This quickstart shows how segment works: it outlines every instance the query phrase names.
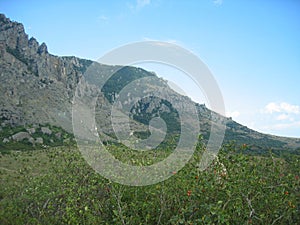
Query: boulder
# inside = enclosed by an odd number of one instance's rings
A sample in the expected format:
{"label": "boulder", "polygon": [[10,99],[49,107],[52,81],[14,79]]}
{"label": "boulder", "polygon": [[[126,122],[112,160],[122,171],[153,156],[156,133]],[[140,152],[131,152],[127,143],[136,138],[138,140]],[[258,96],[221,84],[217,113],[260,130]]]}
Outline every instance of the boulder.
{"label": "boulder", "polygon": [[17,133],[13,135],[12,134],[12,139],[15,141],[21,141],[27,138],[29,140],[31,137],[29,133],[25,132],[19,132]]}
{"label": "boulder", "polygon": [[62,132],[59,132],[55,134],[55,135],[57,139],[61,139],[62,134],[60,133]]}
{"label": "boulder", "polygon": [[35,143],[38,144],[43,144],[43,138],[39,137],[37,139],[36,137]]}
{"label": "boulder", "polygon": [[29,134],[34,134],[36,131],[36,129],[34,128],[28,128],[26,129]]}
{"label": "boulder", "polygon": [[51,135],[52,133],[52,131],[47,127],[41,127],[41,131],[44,135],[45,134]]}
{"label": "boulder", "polygon": [[10,140],[8,138],[4,138],[2,142],[4,143],[8,143]]}

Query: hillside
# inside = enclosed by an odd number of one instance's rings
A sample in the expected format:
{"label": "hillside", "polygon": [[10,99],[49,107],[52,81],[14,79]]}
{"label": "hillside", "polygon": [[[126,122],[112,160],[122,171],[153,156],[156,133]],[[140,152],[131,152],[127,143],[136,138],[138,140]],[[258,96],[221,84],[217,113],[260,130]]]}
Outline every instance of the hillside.
{"label": "hillside", "polygon": [[[205,105],[192,102],[190,98],[178,94],[168,87],[165,81],[158,78],[155,74],[136,67],[127,67],[105,65],[72,56],[68,57],[61,57],[50,54],[45,43],[39,44],[36,39],[27,35],[22,24],[17,22],[13,22],[0,13],[0,90],[1,94],[0,103],[0,118],[1,122],[0,133],[0,142],[1,150],[6,149],[10,143],[26,141],[29,145],[38,145],[45,142],[49,143],[56,142],[63,143],[63,137],[58,134],[67,133],[66,137],[73,132],[72,123],[72,113],[73,99],[76,91],[87,93],[91,96],[97,96],[96,119],[97,124],[102,130],[97,132],[106,139],[114,141],[116,138],[110,121],[111,113],[111,105],[124,87],[131,82],[146,77],[152,77],[153,83],[147,85],[147,91],[168,95],[172,102],[164,101],[158,98],[145,98],[138,101],[136,97],[128,97],[127,105],[133,105],[130,112],[130,124],[135,136],[144,139],[150,135],[148,127],[149,122],[155,117],[160,116],[166,123],[168,131],[164,145],[173,137],[178,137],[180,130],[179,115],[175,108],[180,108],[191,117],[189,108],[183,108],[182,103],[196,105],[200,126],[200,133],[206,141],[209,137],[212,124],[226,124],[226,130],[224,143],[228,143],[235,139],[237,147],[246,144],[248,153],[262,153],[269,149],[276,151],[288,151],[299,154],[300,148],[300,139],[280,137],[259,133],[220,115],[208,109]],[[100,93],[93,83],[110,73],[115,74],[105,83]],[[30,129],[34,128],[40,131],[42,127],[49,129],[54,136],[47,141],[47,132],[40,132],[40,135],[30,133]],[[97,71],[97,76],[88,79],[85,72],[92,67]],[[75,90],[80,81],[82,90]],[[197,129],[192,125],[187,129]],[[21,136],[13,139],[13,134]]]}
{"label": "hillside", "polygon": [[[300,224],[300,181],[299,176],[300,152],[300,140],[263,134],[250,129],[210,110],[205,105],[192,102],[190,98],[180,95],[169,88],[166,81],[158,78],[155,74],[139,68],[105,65],[75,57],[58,57],[49,53],[46,44],[40,44],[33,38],[28,38],[22,24],[11,21],[0,14],[0,217],[0,225],[31,224],[174,224]],[[210,131],[221,132],[216,128],[226,125],[224,144],[212,162],[203,169],[200,162],[205,161]],[[193,135],[198,135],[195,150],[182,167],[172,167],[180,163],[187,152],[176,153],[176,147],[180,142],[180,136],[184,130]],[[106,151],[115,159],[125,165],[116,173],[114,169],[120,164],[110,163],[104,155],[97,158],[93,151],[89,151],[90,142],[96,140],[98,145],[100,136]],[[130,130],[128,142],[137,144],[142,143],[145,151],[138,151],[118,142]],[[75,135],[83,141],[91,156],[91,162],[75,142]],[[156,169],[152,167],[173,156],[173,161],[167,161],[161,168]],[[187,123],[180,123],[183,113]],[[72,124],[79,129],[74,133]],[[150,167],[151,177],[146,173]],[[85,117],[76,117],[78,112]],[[141,94],[147,93],[145,97],[139,98]],[[158,146],[152,144],[162,140]],[[112,119],[118,122],[116,127]],[[129,167],[137,170],[126,170]],[[149,147],[154,151],[146,151]],[[121,120],[126,115],[127,120]]]}

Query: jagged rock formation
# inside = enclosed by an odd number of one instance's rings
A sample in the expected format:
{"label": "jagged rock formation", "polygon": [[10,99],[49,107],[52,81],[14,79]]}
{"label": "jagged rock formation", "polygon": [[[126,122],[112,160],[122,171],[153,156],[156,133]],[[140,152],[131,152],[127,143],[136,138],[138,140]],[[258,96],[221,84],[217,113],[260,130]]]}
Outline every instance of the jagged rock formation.
{"label": "jagged rock formation", "polygon": [[[144,134],[136,134],[141,136],[146,135],[149,121],[156,116],[164,116],[175,133],[178,126],[177,122],[176,108],[181,108],[187,112],[191,109],[184,107],[190,104],[196,105],[200,121],[201,132],[206,140],[209,136],[211,125],[215,123],[227,123],[225,141],[234,139],[240,144],[244,143],[254,146],[255,150],[270,147],[280,149],[289,148],[294,149],[300,147],[300,140],[261,134],[207,109],[204,105],[193,103],[188,97],[180,95],[170,89],[164,81],[158,78],[154,74],[139,68],[102,65],[91,61],[74,57],[60,57],[50,54],[45,43],[39,44],[35,38],[29,38],[21,23],[13,22],[0,13],[0,90],[1,94],[0,103],[0,117],[1,127],[38,124],[49,124],[61,127],[68,132],[72,132],[72,119],[71,115],[73,99],[78,83],[81,79],[81,89],[77,92],[88,93],[92,96],[98,96],[97,107],[101,108],[96,115],[96,121],[103,128],[105,133],[109,135],[114,132],[109,122],[111,106],[110,104],[117,98],[119,93],[124,86],[131,81],[147,76],[155,78],[156,85],[153,91],[161,93],[168,93],[169,98],[172,98],[173,108],[167,103],[158,98],[145,98],[139,101],[129,94],[127,100],[120,103],[120,108],[130,105],[134,106],[131,110],[131,125],[138,132],[145,130]],[[102,89],[102,93],[93,85],[102,75],[116,72],[116,76],[111,78]],[[93,65],[99,76],[85,83],[85,71]],[[18,134],[15,138],[30,138],[35,132],[32,128],[24,133]],[[44,134],[51,134],[51,130],[41,128]],[[42,139],[34,139],[38,143],[43,143]],[[134,89],[140,88],[138,82]],[[149,90],[154,86],[148,85]],[[10,141],[6,137],[5,141]]]}
{"label": "jagged rock formation", "polygon": [[61,126],[65,129],[71,131],[70,122],[70,115],[71,101],[75,86],[84,70],[91,62],[87,60],[82,60],[75,57],[59,57],[49,54],[45,43],[39,44],[34,38],[30,38],[25,34],[23,24],[12,22],[2,14],[0,16],[0,79],[1,84],[0,89],[2,96],[0,100],[0,115],[3,125],[10,125],[14,126],[23,124],[44,123],[50,122],[52,124]]}

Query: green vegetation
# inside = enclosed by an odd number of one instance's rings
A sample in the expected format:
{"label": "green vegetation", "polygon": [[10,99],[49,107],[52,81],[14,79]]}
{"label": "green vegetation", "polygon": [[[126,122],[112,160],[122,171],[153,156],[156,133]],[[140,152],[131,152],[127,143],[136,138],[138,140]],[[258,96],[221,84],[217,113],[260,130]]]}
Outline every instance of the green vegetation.
{"label": "green vegetation", "polygon": [[[49,124],[43,124],[45,125],[27,126],[18,126],[14,127],[8,126],[1,127],[0,136],[0,153],[4,154],[9,153],[13,150],[17,150],[26,151],[48,147],[64,146],[67,143],[74,143],[74,136],[66,131],[59,127],[53,126]],[[42,137],[44,143],[37,143],[31,142],[27,137],[22,140],[18,141],[12,139],[12,136],[20,132],[28,132],[28,129],[32,129],[33,128],[35,132],[29,135],[33,138],[31,139],[35,140]],[[42,127],[45,127],[51,131],[51,134],[42,132]],[[3,141],[6,139],[8,142]]]}
{"label": "green vegetation", "polygon": [[[300,224],[300,182],[299,175],[300,157],[296,155],[285,159],[277,157],[270,152],[268,156],[254,156],[243,154],[248,146],[241,146],[238,153],[230,143],[222,148],[218,156],[219,160],[202,172],[196,168],[204,148],[200,143],[193,157],[187,165],[177,173],[169,171],[175,175],[163,182],[151,186],[139,187],[123,186],[109,181],[93,171],[83,159],[78,150],[73,147],[56,147],[42,150],[28,151],[13,151],[9,154],[1,155],[0,162],[1,189],[0,194],[0,224]],[[107,143],[108,150],[122,161],[136,165],[147,165],[165,158],[171,152],[167,151],[146,152],[143,156],[135,151],[130,151],[122,146]]]}
{"label": "green vegetation", "polygon": [[245,132],[243,133],[241,133],[237,135],[236,131],[231,129],[237,125],[233,125],[232,127],[231,123],[227,123],[226,125],[227,125],[226,135],[225,136],[227,140],[234,140],[238,143],[246,143],[251,144],[252,148],[257,150],[262,149],[268,148],[268,146],[272,146],[274,148],[280,149],[284,148],[285,143],[281,141],[272,139],[266,136],[260,138],[258,143],[257,144],[257,140],[253,139],[254,138],[249,135],[245,135],[245,133],[246,133],[248,128],[241,126],[240,129]]}
{"label": "green vegetation", "polygon": [[140,68],[131,67],[127,66],[124,66],[115,71],[105,83],[105,84],[102,88],[102,92],[103,92],[106,98],[111,103],[114,101],[115,95],[119,93],[125,86],[138,79],[151,76],[154,76],[154,74]]}

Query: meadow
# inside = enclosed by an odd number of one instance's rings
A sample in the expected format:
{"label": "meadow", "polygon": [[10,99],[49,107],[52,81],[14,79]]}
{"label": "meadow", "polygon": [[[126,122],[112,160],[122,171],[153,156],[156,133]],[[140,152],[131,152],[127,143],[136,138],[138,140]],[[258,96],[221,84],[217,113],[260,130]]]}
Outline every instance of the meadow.
{"label": "meadow", "polygon": [[[112,182],[98,174],[86,163],[75,145],[23,151],[12,151],[1,154],[0,163],[1,188],[0,193],[0,224],[300,224],[300,184],[299,173],[300,159],[298,155],[287,155],[283,157],[277,157],[271,152],[266,156],[247,155],[243,153],[247,146],[240,146],[238,152],[234,143],[225,145],[219,152],[217,161],[204,171],[199,171],[197,166],[205,147],[200,143],[188,164],[181,170],[173,173],[172,177],[160,183],[143,187],[126,186]],[[146,157],[129,153],[122,146],[110,144],[107,149],[119,159],[139,165],[146,165],[154,162],[150,154]],[[155,156],[157,160],[167,156],[167,151],[160,150]]]}

